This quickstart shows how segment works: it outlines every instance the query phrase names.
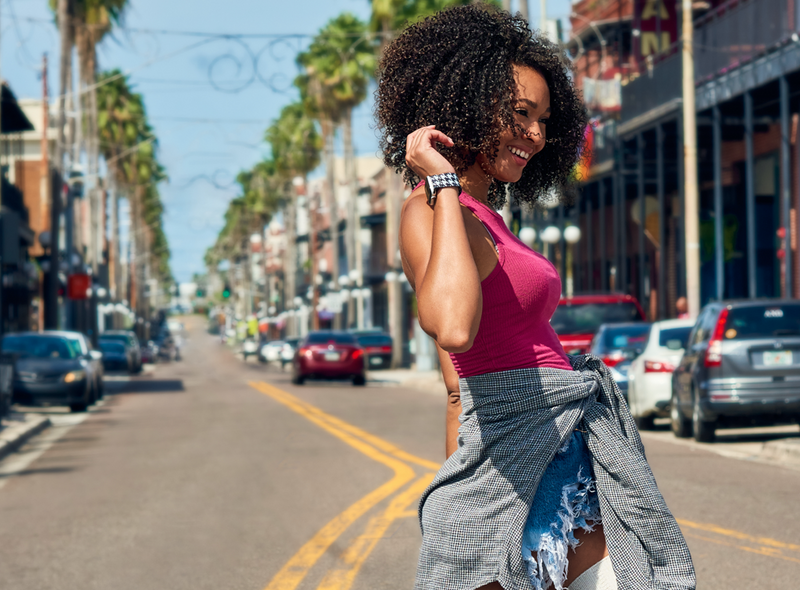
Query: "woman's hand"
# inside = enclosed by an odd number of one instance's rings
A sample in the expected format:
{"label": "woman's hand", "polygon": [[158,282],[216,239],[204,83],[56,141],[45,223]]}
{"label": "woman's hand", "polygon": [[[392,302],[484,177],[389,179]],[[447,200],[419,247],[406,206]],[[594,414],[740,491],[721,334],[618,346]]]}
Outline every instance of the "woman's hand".
{"label": "woman's hand", "polygon": [[434,125],[417,129],[407,137],[406,150],[406,163],[420,178],[445,173],[455,173],[454,166],[435,148],[438,143],[451,148],[455,143],[443,133],[435,129]]}

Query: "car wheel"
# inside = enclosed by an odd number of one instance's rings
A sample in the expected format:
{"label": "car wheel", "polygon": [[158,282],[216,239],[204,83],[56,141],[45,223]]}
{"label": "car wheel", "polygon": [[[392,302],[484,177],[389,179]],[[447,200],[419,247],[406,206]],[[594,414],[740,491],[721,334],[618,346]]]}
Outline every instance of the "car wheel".
{"label": "car wheel", "polygon": [[692,431],[696,441],[709,443],[713,441],[715,437],[716,421],[711,421],[703,420],[702,410],[700,406],[700,398],[696,390],[693,396]]}
{"label": "car wheel", "polygon": [[70,411],[74,413],[79,412],[84,412],[86,411],[88,406],[87,403],[83,402],[82,403],[70,404]]}
{"label": "car wheel", "polygon": [[677,397],[673,391],[670,410],[671,424],[671,428],[675,436],[679,438],[686,438],[690,437],[692,433],[691,428],[691,421],[684,417],[679,407]]}
{"label": "car wheel", "polygon": [[303,385],[304,381],[304,377],[298,374],[293,374],[292,379],[291,377],[291,382],[296,385]]}
{"label": "car wheel", "polygon": [[647,416],[633,417],[637,427],[640,431],[644,431],[653,430],[654,426],[654,417],[651,415]]}
{"label": "car wheel", "polygon": [[358,386],[363,386],[366,384],[366,380],[364,375],[355,375],[357,376],[353,376],[352,381],[353,385]]}

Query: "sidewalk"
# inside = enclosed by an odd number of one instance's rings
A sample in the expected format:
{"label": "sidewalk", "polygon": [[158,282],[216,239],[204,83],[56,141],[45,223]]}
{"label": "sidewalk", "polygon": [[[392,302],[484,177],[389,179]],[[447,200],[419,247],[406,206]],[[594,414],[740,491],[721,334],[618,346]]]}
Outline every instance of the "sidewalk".
{"label": "sidewalk", "polygon": [[11,412],[10,415],[0,421],[0,460],[20,447],[30,438],[48,427],[51,423],[49,418],[43,415]]}
{"label": "sidewalk", "polygon": [[383,370],[367,371],[367,380],[369,385],[401,386],[429,392],[436,395],[444,395],[446,391],[441,372],[437,370],[433,371],[417,371],[414,369],[396,369],[394,370]]}

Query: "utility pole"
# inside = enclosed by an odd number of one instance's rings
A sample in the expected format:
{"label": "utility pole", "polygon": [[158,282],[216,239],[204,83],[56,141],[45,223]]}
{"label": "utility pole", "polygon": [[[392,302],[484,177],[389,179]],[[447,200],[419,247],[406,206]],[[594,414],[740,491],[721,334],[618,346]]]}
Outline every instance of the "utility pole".
{"label": "utility pole", "polygon": [[519,0],[519,11],[524,19],[529,22],[529,11],[528,0]]}
{"label": "utility pole", "polygon": [[545,33],[545,36],[549,38],[548,30],[547,17],[547,0],[540,0],[540,22],[539,29]]}
{"label": "utility pole", "polygon": [[683,78],[682,83],[683,103],[684,177],[684,206],[686,277],[688,313],[691,318],[696,318],[700,310],[700,276],[698,196],[697,139],[693,45],[693,23],[692,0],[682,0],[682,62]]}
{"label": "utility pole", "polygon": [[[65,124],[65,103],[68,86],[69,61],[71,57],[71,45],[69,21],[69,0],[58,0],[57,15],[60,37],[59,92],[57,119],[57,135],[55,159],[54,165],[57,173],[57,182],[50,188],[51,200],[51,218],[50,263],[45,322],[45,329],[58,329],[58,316],[59,254],[59,231],[61,212],[61,195],[64,182]],[[50,174],[48,170],[48,181],[50,181]],[[43,133],[48,134],[46,128]],[[45,103],[44,108],[49,108]]]}

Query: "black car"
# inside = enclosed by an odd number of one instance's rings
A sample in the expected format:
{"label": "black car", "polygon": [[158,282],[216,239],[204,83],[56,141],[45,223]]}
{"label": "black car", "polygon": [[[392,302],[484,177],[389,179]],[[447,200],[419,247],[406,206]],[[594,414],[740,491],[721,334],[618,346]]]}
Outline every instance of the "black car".
{"label": "black car", "polygon": [[106,371],[121,371],[132,372],[133,364],[133,359],[131,351],[121,342],[109,340],[102,340],[98,343],[103,356],[103,365]]}
{"label": "black car", "polygon": [[87,355],[83,355],[73,346],[68,338],[58,335],[29,332],[9,334],[3,337],[0,346],[2,352],[14,355],[15,365],[13,388],[14,400],[24,404],[68,405],[72,411],[85,411],[94,400],[94,394],[90,376],[87,370],[88,360]]}
{"label": "black car", "polygon": [[703,308],[690,334],[683,358],[673,374],[671,409],[672,429],[677,437],[693,436],[697,441],[712,442],[717,428],[727,426],[768,425],[800,421],[800,302],[788,300],[748,300],[712,303]]}
{"label": "black car", "polygon": [[133,356],[133,367],[132,372],[137,372],[141,371],[143,365],[141,355],[141,351],[138,339],[134,332],[127,330],[109,330],[99,334],[99,341],[109,340],[121,342],[127,346],[131,351]]}
{"label": "black car", "polygon": [[387,369],[391,367],[393,347],[393,341],[391,335],[387,333],[376,331],[352,331],[360,345],[364,348],[367,358],[367,369]]}

